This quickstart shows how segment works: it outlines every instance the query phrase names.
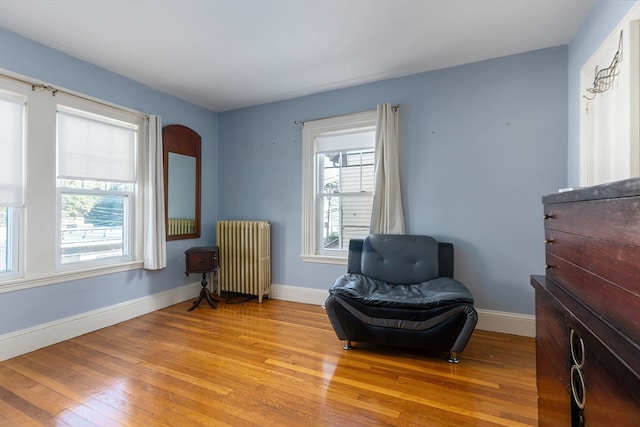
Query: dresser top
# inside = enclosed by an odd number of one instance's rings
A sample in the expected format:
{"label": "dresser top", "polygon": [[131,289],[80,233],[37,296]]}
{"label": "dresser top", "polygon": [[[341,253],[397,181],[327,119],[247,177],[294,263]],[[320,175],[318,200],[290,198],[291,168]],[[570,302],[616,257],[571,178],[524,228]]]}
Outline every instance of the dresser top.
{"label": "dresser top", "polygon": [[640,196],[640,177],[636,177],[628,179],[589,187],[581,188],[569,191],[561,192],[543,196],[542,200],[543,204],[570,202],[615,198],[636,196]]}
{"label": "dresser top", "polygon": [[197,253],[208,252],[217,252],[219,247],[215,246],[211,246],[209,247],[192,247],[186,250],[185,254]]}

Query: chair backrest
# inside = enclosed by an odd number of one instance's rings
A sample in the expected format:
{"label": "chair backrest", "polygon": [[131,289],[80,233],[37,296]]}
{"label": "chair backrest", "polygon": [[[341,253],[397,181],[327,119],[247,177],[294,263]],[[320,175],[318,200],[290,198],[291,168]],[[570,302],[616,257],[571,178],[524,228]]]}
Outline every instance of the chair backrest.
{"label": "chair backrest", "polygon": [[358,272],[375,279],[395,284],[407,284],[420,283],[440,277],[439,254],[439,244],[433,237],[413,235],[393,235],[373,234],[366,237],[362,242],[358,266],[357,257],[358,241],[350,245],[348,272]]}
{"label": "chair backrest", "polygon": [[[448,242],[438,242],[438,256],[440,277],[454,277],[454,251],[453,244]],[[362,250],[364,239],[351,239],[349,243],[348,261],[347,270],[348,273],[361,273]]]}

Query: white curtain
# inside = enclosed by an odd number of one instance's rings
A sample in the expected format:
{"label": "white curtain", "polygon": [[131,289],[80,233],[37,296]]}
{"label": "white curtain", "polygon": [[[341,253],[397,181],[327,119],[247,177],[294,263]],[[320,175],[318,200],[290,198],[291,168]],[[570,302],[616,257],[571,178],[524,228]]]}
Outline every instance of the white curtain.
{"label": "white curtain", "polygon": [[145,193],[144,210],[144,268],[148,270],[158,270],[167,267],[165,218],[163,168],[162,131],[161,118],[157,116],[149,116],[148,145],[144,182]]}
{"label": "white curtain", "polygon": [[377,119],[375,149],[375,184],[374,197],[370,229],[370,233],[391,234],[405,234],[405,227],[400,186],[398,146],[398,108],[388,104],[379,104],[377,108]]}

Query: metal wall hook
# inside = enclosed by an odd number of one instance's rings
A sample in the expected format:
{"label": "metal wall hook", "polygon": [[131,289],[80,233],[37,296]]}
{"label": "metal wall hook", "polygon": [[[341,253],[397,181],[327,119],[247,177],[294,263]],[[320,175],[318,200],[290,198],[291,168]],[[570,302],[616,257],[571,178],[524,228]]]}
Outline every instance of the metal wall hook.
{"label": "metal wall hook", "polygon": [[600,93],[604,93],[612,87],[616,76],[620,73],[621,70],[617,69],[618,65],[622,62],[623,34],[623,29],[620,33],[618,49],[615,54],[609,66],[600,70],[596,66],[595,71],[595,75],[592,87],[585,89],[594,96],[590,97],[584,94],[583,97],[588,100],[593,100]]}

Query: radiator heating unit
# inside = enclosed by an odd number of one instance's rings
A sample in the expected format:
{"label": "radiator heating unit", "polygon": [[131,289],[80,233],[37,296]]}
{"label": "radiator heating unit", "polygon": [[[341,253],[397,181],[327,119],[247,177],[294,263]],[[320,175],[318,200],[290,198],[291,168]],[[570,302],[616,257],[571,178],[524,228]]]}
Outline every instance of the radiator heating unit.
{"label": "radiator heating unit", "polygon": [[257,296],[260,304],[264,296],[269,296],[271,283],[270,236],[270,224],[266,221],[255,221],[223,220],[216,223],[216,244],[219,249],[218,296],[224,291]]}

